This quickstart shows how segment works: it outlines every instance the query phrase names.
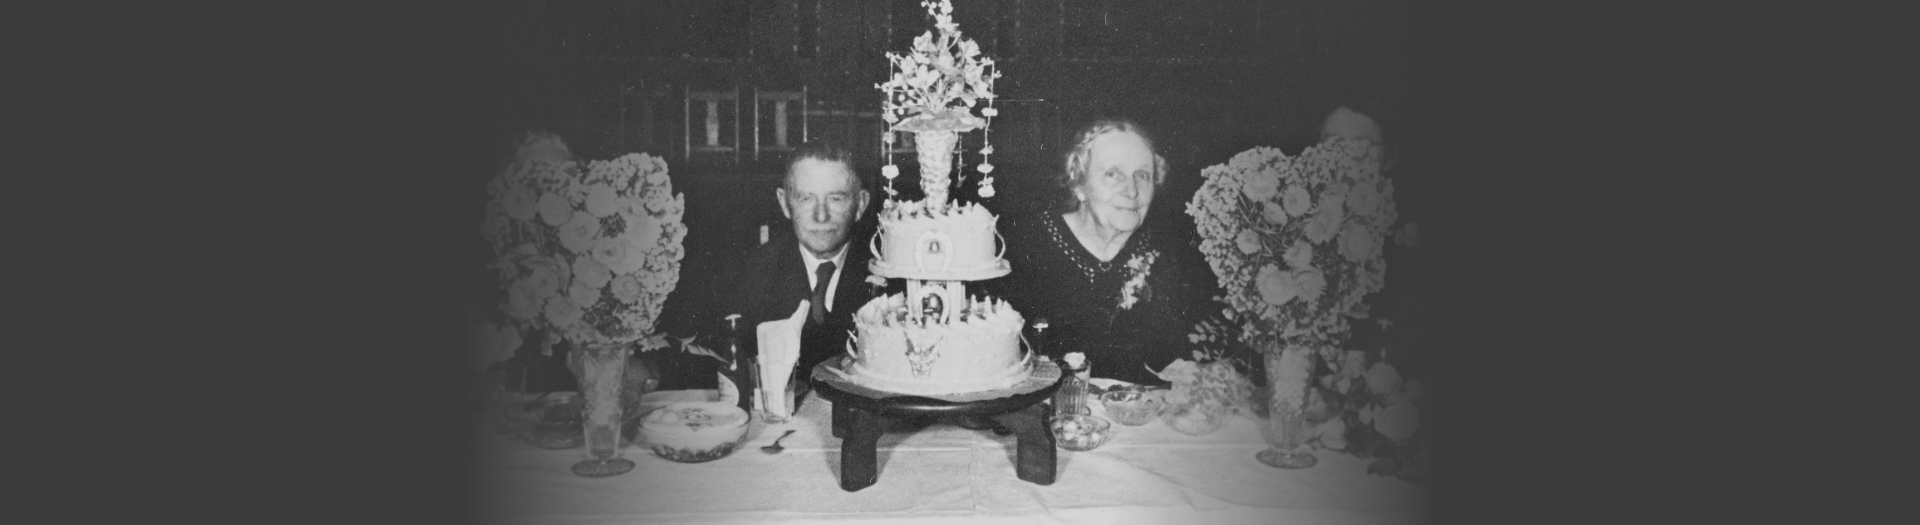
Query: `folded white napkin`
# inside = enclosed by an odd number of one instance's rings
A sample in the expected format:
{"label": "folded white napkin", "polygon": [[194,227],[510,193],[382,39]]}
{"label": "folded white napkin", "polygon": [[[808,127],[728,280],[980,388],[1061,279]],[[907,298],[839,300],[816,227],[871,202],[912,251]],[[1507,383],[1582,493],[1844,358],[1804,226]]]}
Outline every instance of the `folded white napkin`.
{"label": "folded white napkin", "polygon": [[791,418],[794,408],[789,382],[800,354],[800,336],[811,302],[803,299],[792,315],[786,319],[760,323],[756,328],[758,340],[760,384],[760,408],[776,418]]}

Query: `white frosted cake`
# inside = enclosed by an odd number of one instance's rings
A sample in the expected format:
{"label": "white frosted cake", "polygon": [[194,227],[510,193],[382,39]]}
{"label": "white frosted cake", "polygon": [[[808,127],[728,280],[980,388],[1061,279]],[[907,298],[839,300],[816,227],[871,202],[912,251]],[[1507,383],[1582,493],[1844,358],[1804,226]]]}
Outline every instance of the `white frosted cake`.
{"label": "white frosted cake", "polygon": [[1020,348],[1019,335],[1025,319],[1005,302],[991,299],[972,300],[948,322],[913,319],[903,295],[893,294],[874,299],[855,313],[856,341],[849,341],[850,365],[844,367],[853,381],[880,390],[910,394],[933,395],[985,391],[1013,386],[1031,376],[1031,355]]}
{"label": "white frosted cake", "polygon": [[925,280],[958,281],[987,279],[1005,275],[1010,269],[997,242],[997,217],[979,204],[959,203],[939,208],[924,205],[922,201],[896,202],[880,213],[880,227],[873,239],[873,259],[869,267],[876,274],[888,277]]}
{"label": "white frosted cake", "polygon": [[[883,115],[890,126],[886,141],[891,142],[894,132],[911,132],[921,171],[919,182],[925,197],[918,201],[887,200],[879,215],[879,229],[869,247],[874,255],[868,267],[875,277],[906,280],[906,293],[874,298],[855,313],[856,332],[847,346],[848,357],[837,371],[848,381],[877,390],[914,395],[985,393],[1018,385],[1033,376],[1033,357],[1020,346],[1024,318],[1003,300],[968,297],[964,282],[997,278],[1011,272],[996,227],[997,217],[977,203],[956,202],[949,196],[960,133],[991,126],[992,83],[1000,75],[990,59],[976,52],[952,54],[975,46],[960,36],[950,1],[923,2],[940,34],[930,31],[919,38],[912,56],[889,54],[894,73],[890,81],[875,86],[886,94]],[[992,197],[993,165],[983,160],[992,152],[990,142],[980,150],[978,196]],[[888,194],[896,194],[891,181],[899,172],[890,155],[881,175],[888,178]],[[951,64],[950,69],[936,69],[930,64]],[[985,104],[976,117],[973,105]]]}

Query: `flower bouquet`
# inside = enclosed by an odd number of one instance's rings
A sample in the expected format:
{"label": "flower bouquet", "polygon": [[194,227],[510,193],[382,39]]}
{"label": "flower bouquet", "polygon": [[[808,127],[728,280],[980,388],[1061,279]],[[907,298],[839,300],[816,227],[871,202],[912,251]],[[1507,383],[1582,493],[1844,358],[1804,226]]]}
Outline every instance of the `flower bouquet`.
{"label": "flower bouquet", "polygon": [[645,154],[631,154],[609,161],[591,161],[583,170],[576,162],[514,165],[489,183],[484,232],[497,257],[492,265],[506,293],[500,311],[519,330],[541,329],[559,337],[542,338],[542,353],[548,353],[557,338],[577,345],[636,344],[642,352],[667,347],[668,340],[653,329],[665,300],[677,283],[687,227],[682,223],[685,195],[673,194],[665,162]]}
{"label": "flower bouquet", "polygon": [[567,360],[585,398],[585,441],[592,458],[575,465],[575,473],[596,478],[630,471],[634,463],[620,457],[620,426],[626,411],[636,408],[648,374],[629,357],[637,349],[644,352],[669,347],[668,338],[655,332],[655,323],[668,296],[677,284],[686,226],[681,222],[685,196],[674,194],[664,161],[646,154],[631,154],[609,161],[592,161],[583,168],[575,162],[515,163],[490,182],[483,231],[497,257],[491,265],[506,293],[500,310],[517,331],[539,329],[550,336],[541,338],[541,353],[549,353],[556,339],[573,344]]}
{"label": "flower bouquet", "polygon": [[[1228,323],[1237,324],[1239,340],[1264,353],[1268,377],[1269,417],[1281,439],[1273,452],[1302,447],[1315,357],[1324,362],[1337,360],[1354,319],[1369,317],[1366,295],[1383,289],[1385,276],[1384,241],[1396,219],[1392,183],[1380,174],[1379,148],[1365,139],[1333,138],[1291,157],[1273,148],[1260,147],[1236,155],[1227,163],[1204,168],[1205,181],[1186,209],[1196,220],[1202,250],[1226,295]],[[1310,466],[1312,461],[1294,454],[1286,466]]]}

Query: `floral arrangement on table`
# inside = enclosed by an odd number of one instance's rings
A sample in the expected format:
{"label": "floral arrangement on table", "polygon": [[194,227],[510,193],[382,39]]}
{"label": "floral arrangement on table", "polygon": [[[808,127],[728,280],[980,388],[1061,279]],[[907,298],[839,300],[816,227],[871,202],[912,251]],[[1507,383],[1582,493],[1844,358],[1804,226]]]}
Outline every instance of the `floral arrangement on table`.
{"label": "floral arrangement on table", "polygon": [[[994,81],[1001,76],[992,59],[981,55],[978,43],[963,37],[952,17],[953,6],[950,0],[926,0],[920,3],[935,20],[935,28],[916,37],[908,54],[887,53],[892,73],[888,81],[875,85],[884,95],[882,118],[891,126],[883,135],[883,143],[892,145],[895,131],[914,132],[921,169],[921,184],[931,206],[945,206],[952,153],[957,141],[957,133],[990,127],[991,119],[998,111],[992,107]],[[987,159],[993,152],[989,134],[983,141],[979,196],[993,197],[993,166]],[[892,161],[889,147],[889,157],[881,172],[889,181],[887,189],[890,196],[897,195],[890,182],[900,173]],[[977,117],[971,109],[982,100],[988,102]]]}
{"label": "floral arrangement on table", "polygon": [[1322,358],[1333,358],[1328,349],[1336,349],[1350,331],[1350,319],[1366,318],[1370,313],[1364,297],[1385,287],[1384,239],[1396,220],[1391,181],[1381,176],[1375,150],[1365,140],[1334,138],[1289,157],[1275,148],[1259,147],[1234,156],[1228,163],[1203,169],[1204,182],[1187,207],[1200,232],[1200,247],[1226,294],[1230,319],[1240,325],[1242,338],[1263,349],[1287,345],[1307,346],[1323,352]]}
{"label": "floral arrangement on table", "polygon": [[[1335,137],[1291,157],[1274,148],[1257,147],[1203,170],[1205,181],[1186,208],[1199,229],[1200,248],[1225,293],[1225,323],[1238,329],[1195,333],[1194,339],[1240,344],[1260,351],[1266,358],[1270,402],[1300,407],[1309,420],[1322,420],[1310,433],[1321,437],[1321,445],[1339,450],[1350,433],[1344,426],[1355,421],[1381,430],[1389,437],[1411,438],[1407,420],[1411,406],[1405,384],[1387,380],[1391,367],[1343,348],[1356,320],[1370,317],[1367,295],[1382,290],[1385,283],[1384,245],[1397,220],[1392,182],[1380,174],[1380,150],[1369,140]],[[1379,379],[1362,385],[1357,378],[1370,374]],[[1348,420],[1346,407],[1362,407],[1351,412],[1358,419]]]}
{"label": "floral arrangement on table", "polygon": [[[1386,359],[1387,348],[1376,350],[1343,350],[1337,363],[1328,364],[1315,379],[1314,410],[1322,413],[1325,420],[1310,431],[1322,447],[1375,459],[1368,467],[1369,473],[1386,475],[1417,482],[1427,478],[1431,463],[1429,442],[1432,431],[1425,426],[1419,406],[1425,397],[1425,385],[1417,379],[1407,379]],[[1381,319],[1381,324],[1391,327],[1390,321]]]}
{"label": "floral arrangement on table", "polygon": [[673,193],[666,163],[661,158],[636,153],[605,161],[591,161],[584,168],[575,162],[514,164],[489,182],[483,232],[497,257],[491,265],[506,293],[499,308],[516,333],[539,328],[556,337],[542,337],[541,351],[548,354],[557,338],[579,345],[635,344],[643,352],[669,347],[668,339],[654,330],[665,299],[677,284],[687,228],[682,222],[685,195]]}

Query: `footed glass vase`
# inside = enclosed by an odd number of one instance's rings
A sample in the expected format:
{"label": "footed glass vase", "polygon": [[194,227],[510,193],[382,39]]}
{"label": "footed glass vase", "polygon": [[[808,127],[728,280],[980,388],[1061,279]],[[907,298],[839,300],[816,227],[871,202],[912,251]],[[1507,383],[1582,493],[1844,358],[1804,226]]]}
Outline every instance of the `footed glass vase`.
{"label": "footed glass vase", "polygon": [[587,458],[573,465],[572,472],[587,477],[603,477],[622,474],[631,470],[635,465],[633,461],[621,457],[623,442],[621,427],[625,417],[622,401],[628,363],[633,351],[631,345],[607,343],[575,346],[568,355],[569,367],[575,373],[585,405],[582,416]]}
{"label": "footed glass vase", "polygon": [[1257,453],[1256,458],[1262,463],[1272,467],[1294,469],[1311,467],[1317,464],[1317,457],[1312,454],[1307,444],[1307,424],[1305,413],[1312,366],[1311,351],[1305,347],[1289,346],[1263,352],[1268,381],[1267,398],[1269,428],[1265,435],[1270,448]]}

